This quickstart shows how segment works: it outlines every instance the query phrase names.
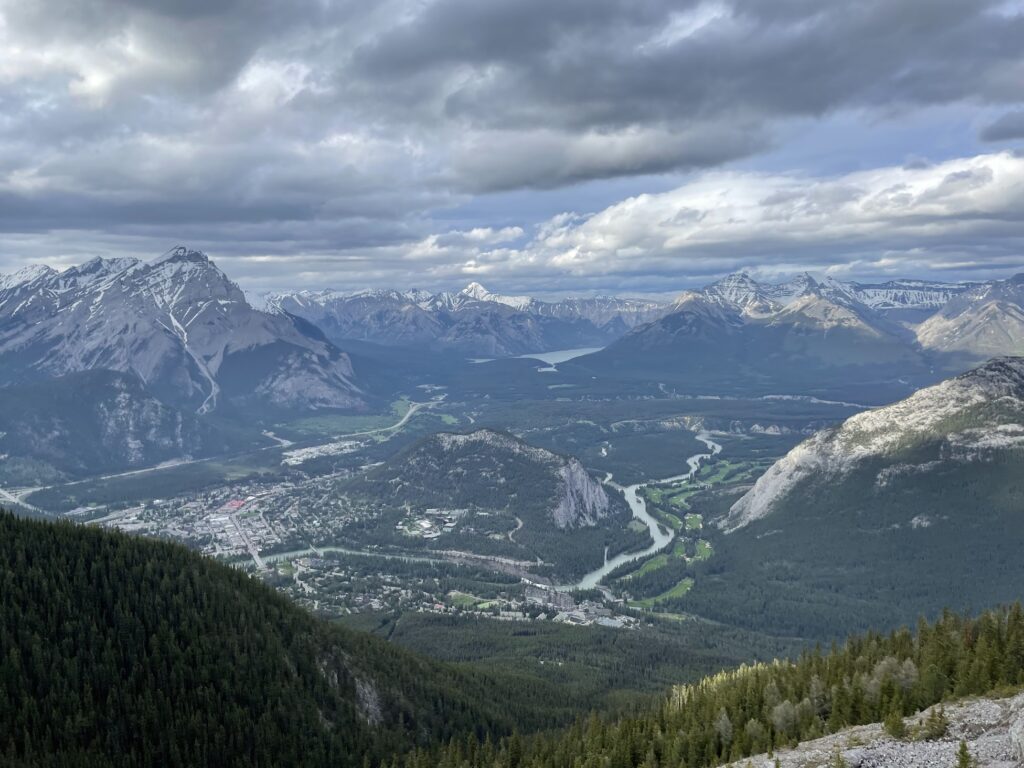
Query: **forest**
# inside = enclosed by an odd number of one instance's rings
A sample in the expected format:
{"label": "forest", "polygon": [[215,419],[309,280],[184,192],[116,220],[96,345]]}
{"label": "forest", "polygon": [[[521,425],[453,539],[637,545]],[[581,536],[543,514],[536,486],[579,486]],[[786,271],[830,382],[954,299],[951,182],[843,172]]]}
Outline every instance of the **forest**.
{"label": "forest", "polygon": [[[781,646],[776,659],[737,667],[745,637],[695,626],[686,645],[662,640],[644,652],[635,645],[651,638],[603,632],[569,638],[564,628],[527,629],[484,624],[460,627],[440,619],[416,625],[376,627],[399,643],[314,618],[259,581],[178,546],[74,524],[25,520],[0,514],[0,764],[7,766],[359,766],[474,768],[704,768],[861,724],[898,719],[943,700],[1017,688],[1024,684],[1024,612],[1018,604],[970,618],[953,613],[887,634],[869,633],[789,658]],[[599,698],[601,685],[620,685],[647,667],[658,670],[648,685],[673,677],[680,684],[654,701],[633,695]],[[508,668],[520,665],[523,642],[543,651],[568,677],[496,671],[496,648],[503,648]],[[402,647],[415,649],[448,658],[435,662]],[[942,724],[932,723],[914,735],[926,738]],[[667,667],[654,660],[671,656]]]}
{"label": "forest", "polygon": [[430,661],[372,636],[318,620],[259,581],[179,546],[65,522],[38,522],[0,513],[0,764],[6,766],[361,766],[420,745],[425,747],[453,737],[493,738],[516,728],[537,729],[563,722],[566,713],[544,702],[544,694],[518,679]]}
{"label": "forest", "polygon": [[640,768],[705,768],[833,733],[852,725],[886,721],[888,729],[902,738],[930,739],[945,735],[943,717],[934,715],[907,733],[894,722],[934,704],[971,695],[1015,691],[1024,683],[1024,610],[1017,604],[970,618],[946,611],[934,624],[921,620],[913,633],[907,627],[888,634],[868,633],[826,651],[818,647],[793,659],[743,666],[705,678],[694,684],[679,686],[657,707],[644,714],[616,719],[589,716],[563,731],[526,738],[514,734],[498,743],[452,741],[444,749],[419,751],[389,764],[406,768]]}

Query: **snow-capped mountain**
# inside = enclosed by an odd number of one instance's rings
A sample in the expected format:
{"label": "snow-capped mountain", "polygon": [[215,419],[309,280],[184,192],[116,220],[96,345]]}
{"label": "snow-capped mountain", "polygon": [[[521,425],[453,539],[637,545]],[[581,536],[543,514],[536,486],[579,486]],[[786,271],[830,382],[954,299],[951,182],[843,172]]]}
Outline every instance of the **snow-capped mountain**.
{"label": "snow-capped mountain", "polygon": [[742,272],[719,281],[702,290],[684,292],[661,318],[637,327],[599,353],[581,359],[574,364],[599,371],[618,370],[648,377],[656,376],[697,386],[743,381],[759,386],[801,385],[813,388],[825,378],[837,380],[850,376],[871,379],[881,376],[893,377],[925,370],[924,362],[907,330],[864,304],[843,283],[802,275],[787,284],[761,284]]}
{"label": "snow-capped mountain", "polygon": [[1008,279],[974,287],[956,296],[945,306],[917,328],[917,340],[927,349],[977,360],[999,355],[1024,355],[1024,272]]}
{"label": "snow-capped mountain", "polygon": [[0,358],[2,382],[12,384],[94,370],[110,370],[137,376],[145,388],[170,405],[209,414],[226,404],[262,403],[284,408],[352,407],[362,405],[364,396],[357,387],[349,358],[311,329],[280,313],[272,314],[252,309],[241,290],[202,253],[179,246],[153,261],[95,259],[61,273],[45,268],[28,269],[0,281]]}
{"label": "snow-capped mountain", "polygon": [[837,427],[817,433],[774,464],[732,508],[720,525],[725,531],[734,531],[771,514],[807,483],[837,483],[859,468],[870,466],[874,484],[882,488],[897,478],[938,472],[950,464],[991,460],[993,451],[1024,448],[1024,357],[997,358],[978,368],[922,390],[899,403],[855,415]]}
{"label": "snow-capped mountain", "polygon": [[604,297],[547,302],[526,296],[507,296],[491,292],[475,281],[460,291],[430,294],[420,291],[371,290],[348,294],[336,291],[268,293],[261,298],[268,308],[301,317],[319,325],[334,341],[356,340],[399,346],[425,344],[438,349],[450,349],[473,355],[502,356],[606,344],[629,329],[658,316],[665,309],[661,302]]}
{"label": "snow-capped mountain", "polygon": [[895,280],[878,284],[839,281],[829,276],[819,281],[808,273],[803,273],[784,283],[766,283],[757,281],[746,272],[738,272],[727,276],[703,289],[703,293],[712,299],[739,307],[749,314],[762,315],[777,311],[813,291],[823,293],[834,301],[855,301],[881,314],[898,314],[910,311],[932,313],[946,305],[949,301],[983,284],[971,283],[942,283],[914,280]]}
{"label": "snow-capped mountain", "polygon": [[894,280],[878,284],[869,284],[853,282],[845,283],[847,290],[864,304],[878,311],[905,310],[911,309],[936,311],[954,298],[974,288],[978,284],[956,283],[945,283],[911,280]]}

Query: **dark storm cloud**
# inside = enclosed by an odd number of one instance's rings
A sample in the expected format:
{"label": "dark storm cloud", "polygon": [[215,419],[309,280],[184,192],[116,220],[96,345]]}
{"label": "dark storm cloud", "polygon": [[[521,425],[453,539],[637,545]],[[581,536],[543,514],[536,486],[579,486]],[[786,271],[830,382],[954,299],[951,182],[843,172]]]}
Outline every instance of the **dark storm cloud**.
{"label": "dark storm cloud", "polygon": [[[855,3],[767,0],[384,0],[378,3],[306,0],[0,0],[0,269],[44,253],[77,254],[81,249],[158,248],[184,238],[230,255],[285,259],[347,273],[358,263],[362,278],[404,282],[402,243],[428,278],[498,269],[511,252],[471,241],[456,250],[442,237],[437,213],[493,191],[566,189],[564,210],[574,209],[572,184],[677,172],[701,173],[770,150],[793,122],[863,112],[866,126],[933,105],[1011,110],[981,133],[986,141],[1021,136],[1024,20],[1018,3],[981,0],[867,0]],[[274,261],[245,261],[247,274],[279,274]],[[559,265],[549,262],[530,277],[517,266],[509,272],[540,281]],[[667,254],[651,254],[647,265],[680,263]]]}
{"label": "dark storm cloud", "polygon": [[1006,113],[984,128],[979,135],[982,140],[991,142],[1004,141],[1024,138],[1024,111],[1015,111]]}

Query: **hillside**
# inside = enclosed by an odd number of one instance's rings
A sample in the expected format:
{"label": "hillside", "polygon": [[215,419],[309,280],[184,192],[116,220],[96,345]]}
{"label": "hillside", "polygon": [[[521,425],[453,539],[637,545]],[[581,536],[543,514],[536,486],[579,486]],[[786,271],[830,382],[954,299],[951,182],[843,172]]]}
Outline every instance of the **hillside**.
{"label": "hillside", "polygon": [[1024,484],[1024,358],[1003,358],[921,391],[900,403],[855,415],[839,426],[819,432],[778,461],[719,519],[715,564],[688,598],[689,609],[715,618],[818,637],[874,626],[890,626],[949,607],[974,611],[992,602],[1015,600],[1024,589],[1024,573],[1018,554],[1024,539]]}
{"label": "hillside", "polygon": [[13,767],[66,766],[359,766],[418,744],[427,745],[453,736],[508,732],[511,712],[530,692],[495,688],[496,683],[429,662],[373,638],[318,621],[258,581],[176,546],[73,525],[24,521],[3,513],[0,517],[0,732],[0,764]]}
{"label": "hillside", "polygon": [[1024,274],[1018,274],[1008,279],[975,287],[954,298],[940,310],[916,328],[917,339],[923,347],[952,357],[975,362],[994,356],[1024,354]]}
{"label": "hillside", "polygon": [[908,733],[925,727],[930,718],[944,717],[948,722],[947,734],[931,740],[893,737],[882,723],[854,727],[778,751],[772,757],[765,753],[729,764],[728,768],[803,768],[836,764],[838,755],[848,768],[892,767],[907,768],[934,768],[938,766],[957,766],[959,752],[963,747],[975,762],[975,768],[1012,768],[1024,760],[1024,694],[1007,698],[993,697],[972,698],[947,705],[935,705],[919,715],[903,720]]}
{"label": "hillside", "polygon": [[[931,625],[920,621],[914,634],[904,628],[885,636],[875,633],[853,638],[841,647],[806,652],[795,660],[742,666],[675,689],[658,709],[613,721],[592,717],[565,731],[528,740],[506,739],[494,753],[475,754],[460,744],[404,762],[406,768],[434,765],[564,768],[570,766],[639,766],[643,768],[702,768],[729,763],[767,768],[777,763],[792,768],[822,768],[839,765],[879,768],[956,765],[943,759],[954,754],[960,738],[967,738],[985,766],[1013,766],[1014,748],[1009,742],[1008,729],[1020,721],[1021,696],[1008,702],[986,701],[956,705],[955,701],[999,691],[1017,692],[1024,681],[1024,613],[1018,605],[969,620],[949,613]],[[884,721],[897,738],[882,739],[878,729],[846,729]],[[820,747],[841,744],[841,763]],[[860,735],[861,744],[843,741],[845,735]],[[830,741],[807,744],[832,734]]]}
{"label": "hillside", "polygon": [[607,490],[574,457],[566,457],[528,444],[511,435],[484,429],[467,433],[438,433],[422,440],[349,486],[349,492],[360,494],[380,507],[379,528],[370,533],[375,542],[385,532],[397,529],[390,541],[402,546],[426,546],[432,549],[453,549],[516,559],[528,565],[535,563],[537,573],[572,577],[602,565],[606,546],[613,552],[649,544],[647,533],[628,529],[632,516],[621,494]]}

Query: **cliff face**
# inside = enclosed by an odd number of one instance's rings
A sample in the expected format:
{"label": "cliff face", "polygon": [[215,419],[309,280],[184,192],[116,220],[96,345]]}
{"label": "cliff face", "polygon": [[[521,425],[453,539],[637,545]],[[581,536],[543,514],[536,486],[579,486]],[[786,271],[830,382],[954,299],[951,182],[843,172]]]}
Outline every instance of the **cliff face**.
{"label": "cliff face", "polygon": [[557,505],[553,513],[554,522],[560,529],[583,526],[592,526],[609,514],[610,506],[609,499],[603,487],[593,479],[578,460],[570,459],[559,471],[561,482]]}
{"label": "cliff face", "polygon": [[[1008,699],[985,698],[944,706],[944,712],[950,723],[946,736],[933,741],[896,740],[886,734],[880,724],[856,727],[779,752],[771,758],[764,754],[729,764],[728,768],[773,768],[777,757],[780,768],[814,768],[832,765],[838,753],[849,768],[950,768],[957,765],[957,752],[962,739],[980,768],[1013,768],[1024,764],[1024,693]],[[928,715],[929,711],[905,720],[908,730]]]}

